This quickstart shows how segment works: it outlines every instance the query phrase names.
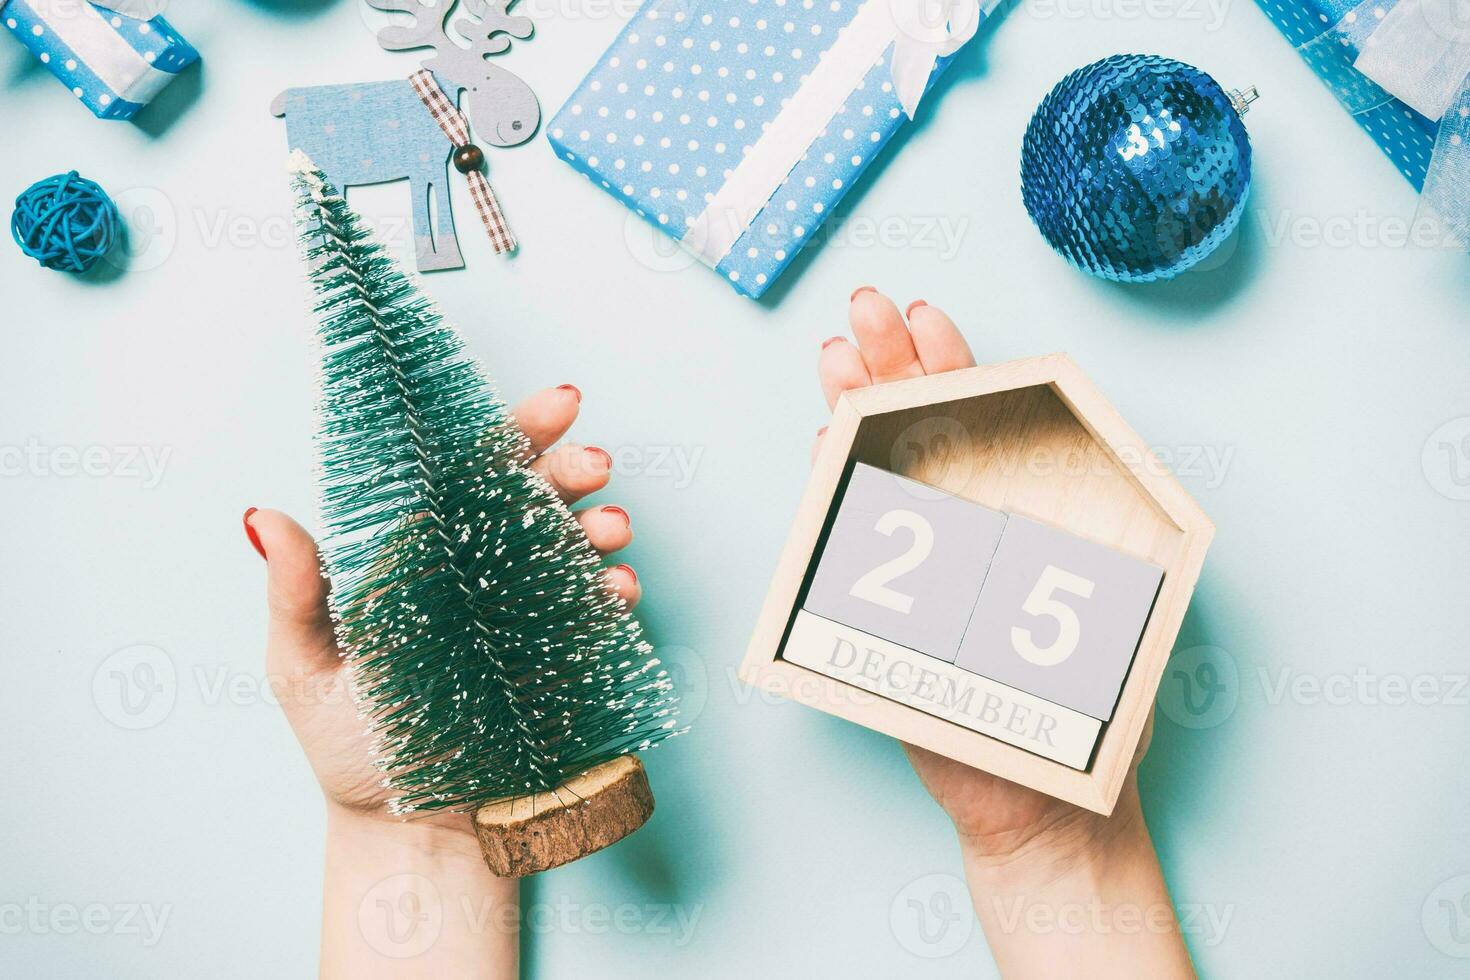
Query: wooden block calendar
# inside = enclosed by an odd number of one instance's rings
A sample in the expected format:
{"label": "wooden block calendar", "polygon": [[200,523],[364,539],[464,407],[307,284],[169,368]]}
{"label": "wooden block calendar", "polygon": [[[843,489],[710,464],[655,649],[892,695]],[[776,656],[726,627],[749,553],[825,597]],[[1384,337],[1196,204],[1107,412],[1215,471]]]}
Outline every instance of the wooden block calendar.
{"label": "wooden block calendar", "polygon": [[1162,568],[1019,515],[1000,512],[858,461],[842,489],[836,516],[823,542],[813,578],[783,650],[783,659],[1079,769],[1085,769],[1102,723],[1110,717],[1162,578]]}
{"label": "wooden block calendar", "polygon": [[1069,358],[1053,355],[848,391],[838,404],[741,670],[746,681],[1096,811],[1110,813],[1123,783],[1214,529],[1209,520]]}

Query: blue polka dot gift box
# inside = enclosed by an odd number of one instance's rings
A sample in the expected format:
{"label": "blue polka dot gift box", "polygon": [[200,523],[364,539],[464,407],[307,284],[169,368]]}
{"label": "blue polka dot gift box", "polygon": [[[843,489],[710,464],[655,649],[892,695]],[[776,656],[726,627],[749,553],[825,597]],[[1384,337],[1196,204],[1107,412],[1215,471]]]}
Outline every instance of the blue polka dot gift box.
{"label": "blue polka dot gift box", "polygon": [[991,9],[986,0],[648,0],[547,126],[548,138],[561,158],[724,277],[740,293],[756,299],[773,283],[907,118],[954,55],[974,34]]}
{"label": "blue polka dot gift box", "polygon": [[1447,242],[1470,246],[1470,24],[1455,12],[1455,3],[1442,0],[1258,0],[1259,5],[1399,170],[1422,193],[1418,214],[1438,219],[1448,235]]}
{"label": "blue polka dot gift box", "polygon": [[0,0],[0,22],[33,53],[97,118],[130,119],[181,71],[200,59],[198,53],[161,15],[145,19],[82,0]]}

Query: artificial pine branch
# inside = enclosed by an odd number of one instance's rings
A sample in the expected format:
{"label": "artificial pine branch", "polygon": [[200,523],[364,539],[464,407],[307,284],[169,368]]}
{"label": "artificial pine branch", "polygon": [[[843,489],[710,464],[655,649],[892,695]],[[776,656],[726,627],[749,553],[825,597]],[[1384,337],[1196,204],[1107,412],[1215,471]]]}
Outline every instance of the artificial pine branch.
{"label": "artificial pine branch", "polygon": [[299,151],[292,157],[298,229],[316,293],[321,356],[318,442],[324,533],[322,548],[336,630],[397,811],[474,808],[491,799],[552,789],[595,764],[648,747],[675,732],[672,685],[622,601],[604,581],[601,560],[551,485],[525,465],[529,443],[455,331],[367,231],[320,171]]}

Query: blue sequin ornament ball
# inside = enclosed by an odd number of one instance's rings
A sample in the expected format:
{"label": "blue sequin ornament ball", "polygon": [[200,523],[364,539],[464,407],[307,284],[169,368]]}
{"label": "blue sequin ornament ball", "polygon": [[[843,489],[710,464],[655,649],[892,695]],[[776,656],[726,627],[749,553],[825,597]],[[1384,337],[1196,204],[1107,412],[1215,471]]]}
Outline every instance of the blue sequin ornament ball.
{"label": "blue sequin ornament ball", "polygon": [[81,273],[93,267],[117,242],[121,225],[117,207],[98,184],[72,171],[37,181],[17,197],[11,221],[12,236],[24,252],[46,268]]}
{"label": "blue sequin ornament ball", "polygon": [[1071,72],[1042,100],[1025,131],[1021,161],[1022,197],[1027,211],[1049,244],[1078,268],[1109,280],[1143,282],[1172,278],[1198,263],[1228,237],[1239,222],[1250,186],[1251,148],[1241,118],[1256,91],[1227,92],[1209,75],[1184,63],[1153,55],[1116,55]]}

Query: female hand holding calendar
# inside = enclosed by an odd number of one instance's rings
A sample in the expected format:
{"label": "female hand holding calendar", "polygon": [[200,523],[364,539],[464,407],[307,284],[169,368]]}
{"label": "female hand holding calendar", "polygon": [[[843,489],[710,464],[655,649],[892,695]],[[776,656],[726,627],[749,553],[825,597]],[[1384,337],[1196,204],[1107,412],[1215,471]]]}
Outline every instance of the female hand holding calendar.
{"label": "female hand holding calendar", "polygon": [[[904,747],[922,783],[955,823],[974,906],[1001,971],[1008,977],[1052,976],[1064,963],[1066,974],[1094,977],[1188,977],[1194,974],[1136,791],[1136,763],[1148,746],[1151,724],[1139,744],[1135,765],[1112,816],[1103,817],[910,744]],[[819,365],[820,383],[830,408],[845,390],[974,366],[976,361],[954,322],[939,309],[917,300],[901,314],[894,302],[871,287],[862,287],[851,295],[849,318],[856,345],[839,335],[823,343]],[[1027,909],[1040,908],[1053,928],[1028,929]]]}

